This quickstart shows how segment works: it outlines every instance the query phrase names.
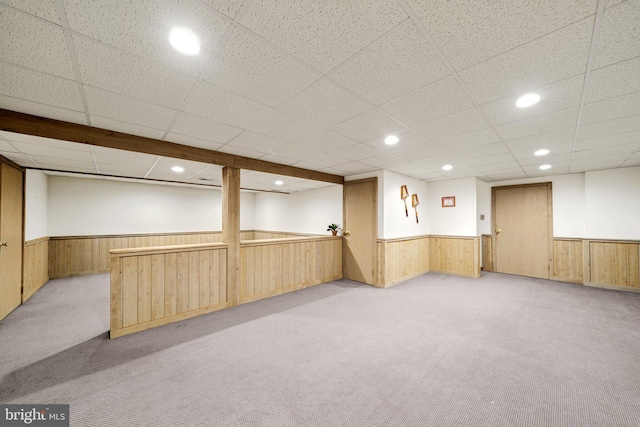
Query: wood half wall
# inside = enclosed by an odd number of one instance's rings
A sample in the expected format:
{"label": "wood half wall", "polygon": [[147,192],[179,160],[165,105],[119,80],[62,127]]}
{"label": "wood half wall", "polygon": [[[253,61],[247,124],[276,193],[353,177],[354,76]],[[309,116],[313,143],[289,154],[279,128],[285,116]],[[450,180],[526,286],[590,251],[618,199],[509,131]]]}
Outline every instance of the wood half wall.
{"label": "wood half wall", "polygon": [[240,303],[245,303],[343,278],[342,265],[342,238],[330,236],[314,237],[289,238],[247,241],[241,241],[240,260]]}
{"label": "wood half wall", "polygon": [[23,303],[36,293],[49,279],[49,275],[48,270],[49,264],[48,260],[49,256],[49,236],[24,242],[24,270],[22,300]]}
{"label": "wood half wall", "polygon": [[430,271],[456,275],[468,277],[477,278],[481,276],[480,259],[480,249],[481,251],[480,237],[431,236],[429,244],[429,263]]}
{"label": "wood half wall", "polygon": [[114,338],[219,310],[228,306],[227,289],[227,245],[223,243],[128,249],[115,249],[111,251],[110,269],[111,273],[111,288],[110,337]]}

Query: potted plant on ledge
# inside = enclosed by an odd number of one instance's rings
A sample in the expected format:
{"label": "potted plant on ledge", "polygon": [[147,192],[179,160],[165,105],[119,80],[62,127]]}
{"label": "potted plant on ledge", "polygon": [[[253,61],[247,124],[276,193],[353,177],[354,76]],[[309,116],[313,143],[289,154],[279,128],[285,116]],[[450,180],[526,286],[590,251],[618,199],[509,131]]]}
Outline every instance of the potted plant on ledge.
{"label": "potted plant on ledge", "polygon": [[327,231],[331,231],[333,236],[337,236],[338,231],[339,227],[339,225],[334,223],[329,225]]}

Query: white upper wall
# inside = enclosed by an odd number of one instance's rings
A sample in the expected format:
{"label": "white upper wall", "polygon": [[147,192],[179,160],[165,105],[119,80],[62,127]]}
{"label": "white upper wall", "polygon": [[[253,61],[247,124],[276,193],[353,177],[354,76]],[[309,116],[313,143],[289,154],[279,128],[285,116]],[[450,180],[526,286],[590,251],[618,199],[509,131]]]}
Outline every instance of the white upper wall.
{"label": "white upper wall", "polygon": [[[428,186],[428,210],[429,234],[434,235],[459,236],[478,236],[478,225],[476,220],[477,202],[477,198],[476,194],[477,190],[476,178],[465,178],[456,180],[444,181],[430,182]],[[442,207],[442,197],[448,197],[450,196],[455,197],[455,207]]]}
{"label": "white upper wall", "polygon": [[586,238],[607,239],[636,240],[640,239],[640,167],[590,172],[585,173],[586,205]]}
{"label": "white upper wall", "polygon": [[[428,199],[428,184],[424,182],[388,171],[384,171],[383,188],[383,197],[378,199],[384,204],[383,209],[384,213],[383,218],[383,233],[378,238],[390,239],[426,235],[428,234],[429,230],[428,226],[429,222],[427,203]],[[406,216],[405,205],[400,196],[402,185],[406,185],[409,192],[409,196],[406,200],[408,209],[408,217]],[[412,197],[413,193],[418,195],[419,204],[417,208],[418,214],[418,223],[416,223],[416,211],[412,206]]]}
{"label": "white upper wall", "polygon": [[40,171],[27,169],[26,173],[25,194],[25,241],[36,239],[48,236],[48,228],[47,224],[48,212],[48,176]]}
{"label": "white upper wall", "polygon": [[487,183],[476,179],[476,209],[477,231],[478,235],[487,234],[492,234],[491,199],[491,186]]}
{"label": "white upper wall", "polygon": [[[256,193],[255,198],[255,230],[262,230],[292,232],[307,234],[330,234],[327,230],[328,225],[334,223],[342,225],[342,213],[343,197],[341,184],[316,189],[285,194],[271,193]],[[244,209],[244,200],[240,209]]]}
{"label": "white upper wall", "polygon": [[[221,191],[216,188],[199,188],[124,181],[48,176],[48,231],[50,236],[132,234],[209,231],[221,231]],[[254,229],[254,194],[242,192],[241,197],[241,229]]]}

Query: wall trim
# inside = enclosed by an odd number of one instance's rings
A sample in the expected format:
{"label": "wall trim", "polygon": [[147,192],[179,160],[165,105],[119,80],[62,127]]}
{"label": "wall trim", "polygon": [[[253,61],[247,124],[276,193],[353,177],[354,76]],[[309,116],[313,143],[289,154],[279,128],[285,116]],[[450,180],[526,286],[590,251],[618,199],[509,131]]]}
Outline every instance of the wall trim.
{"label": "wall trim", "polygon": [[24,242],[24,246],[29,246],[44,242],[47,242],[51,239],[50,238],[49,236],[45,236],[43,237],[42,237],[30,240]]}

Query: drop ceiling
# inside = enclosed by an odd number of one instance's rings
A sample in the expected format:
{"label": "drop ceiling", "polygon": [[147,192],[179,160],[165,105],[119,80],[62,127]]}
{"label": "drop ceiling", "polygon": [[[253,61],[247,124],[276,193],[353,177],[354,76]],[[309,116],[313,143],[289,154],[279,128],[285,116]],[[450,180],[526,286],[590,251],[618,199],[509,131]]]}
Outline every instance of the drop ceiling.
{"label": "drop ceiling", "polygon": [[[9,110],[345,176],[384,169],[425,181],[475,177],[488,182],[640,165],[640,0],[449,1],[389,0],[366,1],[258,0],[153,0],[129,2],[118,0],[0,0],[0,108]],[[166,158],[4,132],[0,134],[0,154],[25,167],[219,185],[220,167],[181,160],[185,172],[178,177],[170,169],[176,161]],[[187,26],[200,37],[201,54],[185,57],[168,44],[168,33],[173,26]],[[324,184],[291,178],[282,189],[274,187],[274,175],[245,171],[243,184],[266,190],[296,191]],[[519,96],[530,91],[541,95],[540,103],[525,109],[514,107]],[[384,144],[385,136],[395,133],[401,141],[392,147]],[[551,153],[537,158],[533,153],[544,147]],[[442,165],[451,163],[453,170],[443,172]],[[546,162],[552,169],[539,170]]]}

